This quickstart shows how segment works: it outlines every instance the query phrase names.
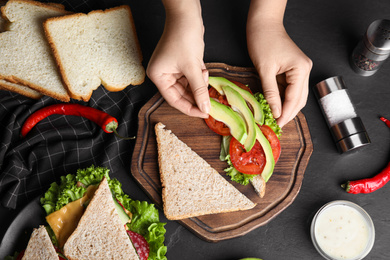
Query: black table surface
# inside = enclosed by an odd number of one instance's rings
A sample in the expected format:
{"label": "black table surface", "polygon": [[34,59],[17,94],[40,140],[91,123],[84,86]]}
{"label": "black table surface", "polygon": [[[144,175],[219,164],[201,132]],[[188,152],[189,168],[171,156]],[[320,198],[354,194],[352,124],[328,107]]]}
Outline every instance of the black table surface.
{"label": "black table surface", "polygon": [[[167,259],[221,259],[233,260],[249,256],[267,259],[322,259],[315,249],[311,241],[309,230],[312,219],[316,211],[327,202],[334,200],[349,200],[363,207],[371,216],[375,226],[376,234],[375,244],[366,259],[390,259],[389,243],[390,239],[390,209],[389,205],[390,185],[370,194],[360,195],[348,194],[340,188],[340,184],[346,180],[370,177],[385,167],[389,160],[390,142],[390,130],[378,119],[381,115],[390,117],[390,84],[390,64],[386,63],[374,76],[362,77],[353,72],[348,61],[353,49],[364,33],[369,24],[376,19],[390,19],[390,4],[389,0],[363,1],[346,0],[342,1],[331,0],[325,1],[316,0],[308,1],[296,0],[288,3],[285,15],[285,26],[292,39],[312,60],[314,65],[310,77],[310,91],[306,106],[302,111],[306,117],[311,134],[314,150],[305,173],[301,190],[293,203],[269,223],[241,237],[215,243],[210,243],[202,240],[176,222],[166,220],[161,212],[161,220],[167,222],[166,244],[168,248]],[[249,1],[208,0],[202,2],[205,31],[205,62],[220,62],[235,66],[252,67],[246,48],[245,27]],[[312,89],[315,84],[324,79],[338,75],[343,77],[349,90],[351,99],[366,128],[372,143],[363,149],[350,153],[341,154],[337,151]],[[129,4],[132,10],[146,66],[163,30],[165,13],[161,2],[157,0],[123,1],[107,1],[111,7],[122,3]],[[148,200],[147,196],[131,177],[121,179],[125,190],[135,199]],[[0,236],[3,236],[8,227],[21,208],[13,210],[0,207]]]}

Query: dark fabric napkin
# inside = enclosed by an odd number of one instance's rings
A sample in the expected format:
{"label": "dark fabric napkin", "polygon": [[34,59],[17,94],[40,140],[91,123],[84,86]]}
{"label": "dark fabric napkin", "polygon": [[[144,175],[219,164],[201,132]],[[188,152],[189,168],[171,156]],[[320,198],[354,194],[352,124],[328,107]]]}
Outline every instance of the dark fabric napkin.
{"label": "dark fabric napkin", "polygon": [[[10,208],[14,208],[22,206],[47,190],[50,184],[55,181],[59,181],[60,176],[70,173],[74,174],[78,168],[85,168],[92,165],[108,167],[112,172],[117,169],[130,171],[131,156],[136,141],[119,139],[113,134],[105,133],[99,126],[85,118],[76,116],[52,115],[38,123],[24,139],[20,137],[21,126],[29,115],[43,107],[61,102],[46,96],[38,100],[33,100],[14,93],[0,90],[0,200],[3,206]],[[119,92],[108,92],[101,86],[94,92],[89,102],[83,102],[72,100],[71,103],[78,103],[99,109],[117,118],[119,124],[118,131],[121,136],[136,136],[138,124],[137,119],[138,111],[157,91],[154,85],[147,79],[141,86],[130,86]],[[64,4],[66,10],[77,12],[88,12],[92,10],[103,9],[123,4],[117,1],[92,1],[68,0],[66,1],[50,1]]]}

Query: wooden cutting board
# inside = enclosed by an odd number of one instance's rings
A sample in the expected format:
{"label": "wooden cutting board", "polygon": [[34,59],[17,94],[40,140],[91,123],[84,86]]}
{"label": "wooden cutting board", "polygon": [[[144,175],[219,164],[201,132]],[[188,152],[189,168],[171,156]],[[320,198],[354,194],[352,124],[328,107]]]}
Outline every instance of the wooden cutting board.
{"label": "wooden cutting board", "polygon": [[[293,120],[283,127],[281,142],[282,152],[279,160],[276,165],[273,175],[267,183],[265,196],[261,199],[255,192],[251,184],[245,186],[234,183],[232,184],[250,199],[257,204],[255,208],[245,211],[208,215],[181,220],[179,222],[199,237],[210,242],[216,242],[241,236],[269,222],[293,202],[299,191],[301,186],[305,170],[312,152],[313,148],[307,123],[303,114],[299,113]],[[156,94],[139,112],[139,126],[135,148],[133,153],[131,170],[135,179],[156,205],[162,210],[161,187],[157,156],[157,146],[154,128],[156,123],[161,122],[179,138],[197,153],[228,180],[224,172],[227,164],[219,159],[221,137],[210,130],[202,119],[186,116],[166,103],[160,94]],[[253,92],[261,91],[260,82],[256,72],[253,68],[234,67],[219,63],[208,63],[207,67],[211,76],[221,76],[244,83],[249,85]]]}

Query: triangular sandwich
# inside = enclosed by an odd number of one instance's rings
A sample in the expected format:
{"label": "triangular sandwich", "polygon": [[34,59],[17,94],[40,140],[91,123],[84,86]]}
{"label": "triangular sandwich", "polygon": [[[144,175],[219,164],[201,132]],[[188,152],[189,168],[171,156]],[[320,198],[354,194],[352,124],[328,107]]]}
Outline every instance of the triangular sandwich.
{"label": "triangular sandwich", "polygon": [[38,228],[33,230],[27,247],[21,260],[35,260],[39,259],[52,260],[57,260],[59,259],[58,255],[48,234],[46,229],[43,225]]}
{"label": "triangular sandwich", "polygon": [[253,208],[256,204],[251,201],[224,178],[203,159],[169,130],[163,129],[166,127],[161,123],[157,123],[155,129],[158,147],[158,158],[162,188],[162,195],[164,212],[166,217],[171,220],[181,219],[208,214],[231,212],[241,210],[247,210]]}
{"label": "triangular sandwich", "polygon": [[81,219],[76,229],[68,239],[64,246],[64,254],[69,260],[108,259],[119,259],[140,260],[133,245],[117,212],[113,198],[106,178],[103,178]]}

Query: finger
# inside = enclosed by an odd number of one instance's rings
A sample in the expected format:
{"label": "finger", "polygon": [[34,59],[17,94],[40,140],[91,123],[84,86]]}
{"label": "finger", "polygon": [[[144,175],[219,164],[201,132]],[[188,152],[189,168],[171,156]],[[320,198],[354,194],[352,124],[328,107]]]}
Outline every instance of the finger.
{"label": "finger", "polygon": [[281,112],[282,108],[280,95],[276,78],[276,73],[274,72],[270,69],[262,69],[264,70],[260,70],[259,74],[262,86],[264,96],[270,106],[271,110],[273,114],[274,118],[278,118],[281,116]]}
{"label": "finger", "polygon": [[161,93],[168,104],[185,114],[190,116],[203,118],[207,118],[208,114],[204,113],[201,111],[199,109],[196,105],[191,92],[187,91],[183,91],[183,87],[180,83],[176,83],[170,87],[165,90],[167,91],[161,92]]}
{"label": "finger", "polygon": [[303,80],[296,82],[298,83],[291,84],[286,88],[285,99],[283,104],[283,108],[281,117],[277,119],[278,125],[282,127],[285,125],[295,117],[301,109],[305,106],[309,90],[308,89],[308,84],[309,78],[307,75]]}
{"label": "finger", "polygon": [[207,72],[203,72],[202,68],[199,68],[192,66],[182,73],[186,76],[193,94],[194,96],[195,101],[199,109],[206,114],[208,114],[211,108],[208,91],[208,83],[207,85],[204,79],[205,79],[205,75],[203,75]]}

